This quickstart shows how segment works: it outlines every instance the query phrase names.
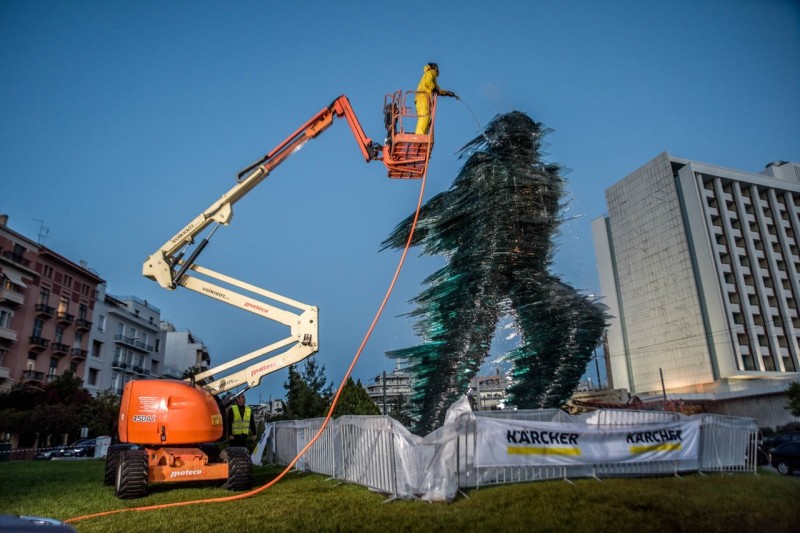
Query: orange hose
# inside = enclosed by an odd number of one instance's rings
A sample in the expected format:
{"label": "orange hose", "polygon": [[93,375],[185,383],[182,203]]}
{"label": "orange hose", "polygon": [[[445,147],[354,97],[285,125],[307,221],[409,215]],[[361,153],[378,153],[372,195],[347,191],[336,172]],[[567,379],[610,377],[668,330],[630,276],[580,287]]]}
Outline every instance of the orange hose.
{"label": "orange hose", "polygon": [[112,510],[70,518],[63,522],[70,523],[131,511],[146,511],[197,504],[234,501],[251,497],[273,486],[284,477],[308,450],[319,438],[329,423],[344,387],[382,314],[398,278],[411,245],[421,208],[426,184],[429,158],[425,163],[417,205],[410,232],[395,272],[384,297],[346,373],[343,378],[321,427],[315,435],[309,442],[276,478],[262,486],[243,493],[230,496],[154,505]]}

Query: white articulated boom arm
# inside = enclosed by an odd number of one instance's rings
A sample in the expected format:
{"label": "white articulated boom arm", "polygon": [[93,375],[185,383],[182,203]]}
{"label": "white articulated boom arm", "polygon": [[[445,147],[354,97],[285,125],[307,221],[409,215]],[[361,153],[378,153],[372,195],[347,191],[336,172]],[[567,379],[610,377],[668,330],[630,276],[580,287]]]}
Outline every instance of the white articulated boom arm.
{"label": "white articulated boom arm", "polygon": [[[346,97],[341,95],[329,106],[322,110],[263,158],[241,172],[236,184],[144,261],[143,274],[170,291],[180,286],[288,326],[291,331],[288,337],[194,376],[194,380],[214,379],[214,375],[251,363],[251,365],[203,386],[211,393],[217,395],[244,385],[251,387],[258,385],[265,375],[303,360],[318,351],[318,309],[194,264],[197,258],[220,225],[227,225],[231,222],[233,205],[269,175],[271,171],[306,142],[315,137],[330,126],[334,117],[344,117],[350,125],[367,162],[378,158],[382,148],[365,136]],[[216,224],[199,244],[195,245],[195,241],[211,224]],[[266,355],[278,350],[286,350],[265,360]],[[228,286],[218,285],[204,278],[211,278]],[[279,303],[296,311],[277,307],[272,303]],[[255,296],[246,295],[234,289],[240,289]],[[188,251],[190,257],[182,259]]]}

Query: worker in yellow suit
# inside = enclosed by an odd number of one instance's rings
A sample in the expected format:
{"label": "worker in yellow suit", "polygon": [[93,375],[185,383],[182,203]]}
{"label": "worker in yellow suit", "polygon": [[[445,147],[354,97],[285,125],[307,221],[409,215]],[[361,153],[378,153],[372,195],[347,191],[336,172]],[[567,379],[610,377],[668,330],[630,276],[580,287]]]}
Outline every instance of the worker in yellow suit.
{"label": "worker in yellow suit", "polygon": [[428,63],[424,68],[423,75],[417,88],[417,93],[415,99],[415,104],[418,117],[415,134],[428,134],[430,126],[431,120],[430,108],[434,94],[458,98],[452,91],[447,91],[442,89],[438,86],[437,79],[439,72],[437,63]]}

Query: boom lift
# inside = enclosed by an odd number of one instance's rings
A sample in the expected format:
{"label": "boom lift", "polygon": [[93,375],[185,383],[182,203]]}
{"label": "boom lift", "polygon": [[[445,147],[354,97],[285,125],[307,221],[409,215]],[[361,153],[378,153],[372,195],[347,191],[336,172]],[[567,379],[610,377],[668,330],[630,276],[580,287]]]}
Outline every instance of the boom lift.
{"label": "boom lift", "polygon": [[[168,290],[183,287],[290,327],[290,334],[285,338],[184,380],[137,379],[126,383],[122,396],[118,423],[120,443],[110,447],[106,457],[104,483],[115,486],[116,495],[122,499],[146,496],[148,483],[224,480],[228,490],[245,490],[251,486],[251,462],[246,448],[229,448],[221,455],[215,443],[224,433],[224,407],[237,395],[258,384],[268,374],[305,359],[318,351],[318,309],[200,266],[195,262],[219,226],[231,223],[233,206],[301,146],[327,129],[335,118],[346,118],[366,161],[382,160],[390,178],[417,179],[424,176],[433,145],[433,120],[435,116],[435,95],[432,103],[430,134],[405,133],[405,123],[418,117],[405,102],[417,93],[398,91],[384,97],[384,117],[388,135],[383,146],[366,136],[346,96],[341,96],[315,115],[264,157],[239,172],[236,184],[147,258],[143,266],[143,274]],[[205,233],[199,243],[194,242]]]}

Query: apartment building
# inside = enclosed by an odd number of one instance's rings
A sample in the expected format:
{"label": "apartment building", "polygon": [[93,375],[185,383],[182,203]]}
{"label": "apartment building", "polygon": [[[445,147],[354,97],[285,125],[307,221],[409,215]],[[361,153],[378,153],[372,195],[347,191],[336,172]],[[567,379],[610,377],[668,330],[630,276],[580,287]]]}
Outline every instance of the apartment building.
{"label": "apartment building", "polygon": [[107,293],[105,283],[98,288],[98,297],[95,312],[96,319],[91,337],[91,347],[84,377],[84,385],[95,397],[99,391],[108,389],[120,396],[125,385],[129,380],[152,377],[161,377],[164,366],[165,352],[164,333],[159,326],[161,321],[160,310],[150,303],[134,296],[114,296]]}
{"label": "apartment building", "polygon": [[201,339],[188,330],[182,331],[177,330],[173,324],[167,321],[162,321],[160,327],[165,337],[166,346],[163,376],[178,379],[184,378],[189,371],[196,373],[210,369],[211,362],[209,351]]}
{"label": "apartment building", "polygon": [[7,215],[0,216],[0,392],[7,392],[15,383],[28,383],[33,386],[46,384],[67,371],[79,377],[83,376],[87,357],[97,289],[104,281],[84,264],[78,264],[10,229]]}

